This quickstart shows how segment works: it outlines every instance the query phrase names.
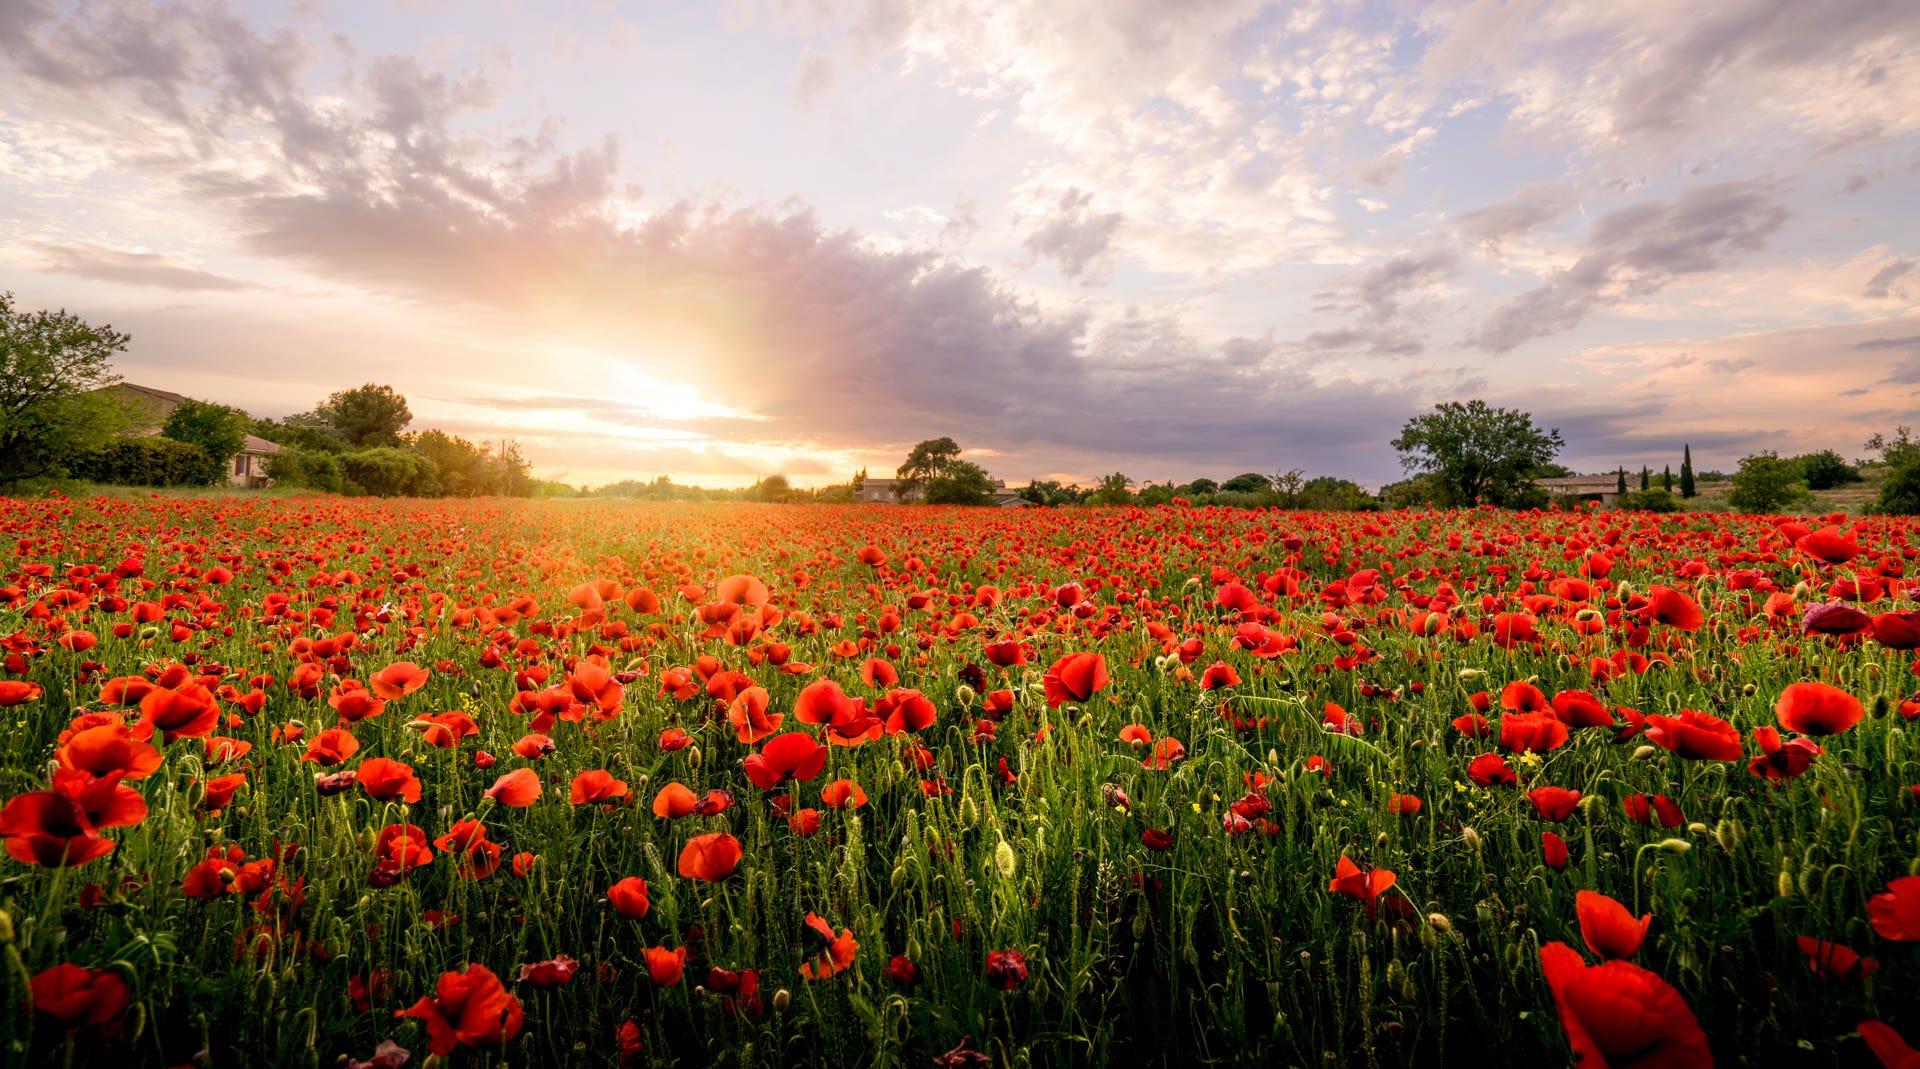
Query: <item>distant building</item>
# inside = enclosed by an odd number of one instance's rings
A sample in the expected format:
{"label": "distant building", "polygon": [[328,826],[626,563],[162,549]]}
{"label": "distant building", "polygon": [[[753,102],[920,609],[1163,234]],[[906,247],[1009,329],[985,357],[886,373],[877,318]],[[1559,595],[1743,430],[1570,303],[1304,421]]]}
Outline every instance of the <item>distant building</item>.
{"label": "distant building", "polygon": [[1619,494],[1618,488],[1620,476],[1618,472],[1611,473],[1537,479],[1536,484],[1555,498],[1597,502],[1604,507],[1611,507],[1616,504]]}
{"label": "distant building", "polygon": [[[134,427],[128,432],[135,436],[159,435],[170,414],[189,398],[179,394],[131,383],[123,382],[102,390],[127,404],[135,414]],[[243,450],[228,460],[227,469],[227,484],[234,487],[263,488],[272,483],[267,470],[269,459],[282,451],[278,444],[249,434],[245,438]]]}
{"label": "distant building", "polygon": [[[895,488],[902,480],[887,478],[866,477],[855,496],[856,501],[868,503],[891,504],[918,502],[923,497],[918,487],[914,488],[902,496],[895,496]],[[995,479],[992,483],[992,504],[1000,507],[1013,508],[1028,507],[1031,503],[1006,486],[1003,480]]]}

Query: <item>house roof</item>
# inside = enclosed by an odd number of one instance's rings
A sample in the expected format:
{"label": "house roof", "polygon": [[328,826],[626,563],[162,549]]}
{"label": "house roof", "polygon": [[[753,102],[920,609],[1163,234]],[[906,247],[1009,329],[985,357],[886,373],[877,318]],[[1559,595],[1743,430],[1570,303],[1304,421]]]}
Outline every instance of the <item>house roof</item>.
{"label": "house roof", "polygon": [[116,384],[108,389],[117,389],[147,396],[155,400],[175,406],[183,403],[189,399],[185,395],[124,381]]}
{"label": "house roof", "polygon": [[245,438],[243,452],[273,455],[282,452],[282,447],[276,443],[248,434]]}

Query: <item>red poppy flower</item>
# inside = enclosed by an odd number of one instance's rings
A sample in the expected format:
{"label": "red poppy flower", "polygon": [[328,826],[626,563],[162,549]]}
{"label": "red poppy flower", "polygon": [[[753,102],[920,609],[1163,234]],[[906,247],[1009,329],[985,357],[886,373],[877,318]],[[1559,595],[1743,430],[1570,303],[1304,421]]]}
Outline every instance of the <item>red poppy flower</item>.
{"label": "red poppy flower", "polygon": [[1203,672],[1201,679],[1202,690],[1212,690],[1239,686],[1242,679],[1232,666],[1222,661],[1216,661]]}
{"label": "red poppy flower", "polygon": [[1711,1065],[1712,1059],[1705,1035],[1683,997],[1657,975],[1625,961],[1609,961],[1589,967],[1572,947],[1553,941],[1540,949],[1540,963],[1576,1061],[1589,1067],[1687,1067]]}
{"label": "red poppy flower", "polygon": [[822,803],[834,809],[851,808],[859,808],[865,805],[868,799],[866,793],[855,783],[847,779],[838,779],[822,787],[821,798]]}
{"label": "red poppy flower", "polygon": [[1109,684],[1110,678],[1104,656],[1098,653],[1084,652],[1063,656],[1048,669],[1044,677],[1044,689],[1050,708],[1072,702],[1084,703]]}
{"label": "red poppy flower", "polygon": [[537,773],[530,769],[523,768],[508,772],[499,777],[493,785],[485,791],[485,795],[501,805],[513,808],[524,808],[533,805],[541,794],[541,785]]}
{"label": "red poppy flower", "polygon": [[16,680],[0,680],[0,708],[15,706],[36,700],[42,696],[43,690],[40,684],[28,681]]}
{"label": "red poppy flower", "polygon": [[1652,742],[1686,759],[1731,761],[1740,759],[1743,753],[1738,731],[1728,722],[1710,714],[1690,709],[1683,709],[1677,718],[1650,714],[1646,719],[1645,736]]}
{"label": "red poppy flower", "polygon": [[709,882],[717,882],[725,879],[735,871],[743,855],[740,842],[728,833],[708,833],[692,837],[683,848],[678,859],[677,870],[679,875]]}
{"label": "red poppy flower", "polygon": [[1872,926],[1882,937],[1895,941],[1910,942],[1920,941],[1920,877],[1908,876],[1889,881],[1884,892],[1875,895],[1868,901],[1869,919]]}
{"label": "red poppy flower", "polygon": [[30,980],[29,991],[35,1011],[52,1018],[65,1030],[74,1031],[84,1026],[98,1027],[112,1021],[124,1010],[130,999],[130,992],[118,973],[108,970],[96,970],[62,962],[36,974]]}
{"label": "red poppy flower", "polygon": [[1816,682],[1798,682],[1788,685],[1780,694],[1775,707],[1776,720],[1784,728],[1805,735],[1821,736],[1835,734],[1849,729],[1862,718],[1864,711],[1861,703],[1850,694],[1828,684]]}
{"label": "red poppy flower", "polygon": [[1796,541],[1795,547],[1810,557],[1827,564],[1845,564],[1855,559],[1861,552],[1861,547],[1851,539],[1832,527],[1822,527],[1803,536]]}
{"label": "red poppy flower", "polygon": [[1796,944],[1807,958],[1809,969],[1817,976],[1835,982],[1845,982],[1865,978],[1878,970],[1880,963],[1873,957],[1860,955],[1848,947],[1807,936],[1796,937]]}
{"label": "red poppy flower", "polygon": [[749,755],[743,763],[746,775],[753,784],[763,790],[774,790],[786,782],[810,780],[823,771],[828,750],[804,732],[791,732],[769,739],[759,752]]}
{"label": "red poppy flower", "polygon": [[431,672],[412,662],[404,661],[390,665],[371,676],[370,681],[373,692],[382,699],[393,700],[414,693],[423,687],[430,677]]}
{"label": "red poppy flower", "polygon": [[359,750],[359,743],[350,731],[344,728],[335,727],[322,730],[310,740],[302,761],[312,761],[323,766],[339,765]]}
{"label": "red poppy flower", "polygon": [[1502,749],[1514,752],[1547,752],[1564,745],[1569,737],[1567,725],[1556,717],[1545,713],[1535,714],[1508,713],[1500,718],[1500,731],[1499,744]]}
{"label": "red poppy flower", "polygon": [[1558,835],[1551,831],[1543,831],[1541,835],[1541,844],[1544,863],[1550,868],[1556,871],[1564,871],[1569,859],[1569,852],[1566,842]]}
{"label": "red poppy flower", "polygon": [[683,976],[687,951],[685,947],[670,949],[660,946],[644,949],[643,957],[651,983],[659,987],[671,987],[679,984]]}
{"label": "red poppy flower", "polygon": [[916,689],[897,689],[889,692],[875,704],[874,715],[882,719],[885,733],[890,735],[920,731],[932,725],[937,717],[937,710],[932,701]]}
{"label": "red poppy flower", "polygon": [[1856,1027],[1863,1040],[1886,1069],[1920,1069],[1920,1051],[1911,1046],[1891,1027],[1880,1021],[1868,1020],[1859,1022]]}
{"label": "red poppy flower", "polygon": [[569,956],[562,954],[550,960],[523,965],[519,971],[518,981],[540,987],[553,988],[567,985],[573,980],[580,963]]}
{"label": "red poppy flower", "polygon": [[628,785],[605,770],[596,769],[580,773],[572,780],[570,798],[571,804],[576,805],[605,803],[628,795]]}
{"label": "red poppy flower", "polygon": [[1498,754],[1487,753],[1478,756],[1468,765],[1467,774],[1474,783],[1482,787],[1505,786],[1517,785],[1517,776],[1504,758]]}
{"label": "red poppy flower", "polygon": [[356,782],[372,798],[378,801],[390,801],[397,798],[410,803],[417,803],[421,796],[421,784],[413,774],[413,769],[405,763],[385,758],[375,757],[362,762],[356,773]]}
{"label": "red poppy flower", "polygon": [[1581,890],[1576,893],[1576,911],[1583,939],[1590,950],[1603,959],[1623,960],[1633,957],[1641,947],[1652,919],[1651,913],[1635,920],[1626,907],[1611,897],[1588,890]]}
{"label": "red poppy flower", "polygon": [[1920,649],[1920,610],[1881,613],[1874,616],[1869,624],[1875,641],[1891,649],[1907,651]]}
{"label": "red poppy flower", "polygon": [[1582,797],[1580,792],[1552,785],[1544,785],[1530,790],[1526,795],[1541,818],[1556,822],[1562,822],[1572,815]]}
{"label": "red poppy flower", "polygon": [[484,966],[473,963],[460,972],[444,972],[437,983],[435,996],[422,998],[409,1008],[397,1011],[396,1017],[417,1017],[428,1025],[431,1049],[435,1055],[447,1056],[460,1046],[479,1048],[503,1046],[518,1035],[524,1023],[524,1011],[517,998],[507,991],[497,976]]}
{"label": "red poppy flower", "polygon": [[1696,602],[1683,592],[1657,584],[1649,588],[1647,604],[1639,611],[1651,620],[1685,631],[1697,631],[1704,623],[1704,614]]}
{"label": "red poppy flower", "polygon": [[614,884],[606,893],[609,901],[621,916],[636,920],[645,916],[650,910],[649,890],[645,881],[638,877],[626,877]]}
{"label": "red poppy flower", "polygon": [[54,754],[60,767],[81,770],[99,778],[117,772],[126,780],[138,780],[150,775],[160,767],[163,757],[157,748],[134,737],[128,729],[116,723],[99,725],[75,733]]}
{"label": "red poppy flower", "polygon": [[805,978],[811,980],[827,979],[848,969],[854,962],[858,945],[849,929],[843,929],[836,935],[829,923],[810,911],[805,918],[805,924],[825,941],[825,947],[810,957],[799,966],[799,972]]}
{"label": "red poppy flower", "polygon": [[155,686],[140,699],[143,724],[153,729],[163,731],[169,736],[196,737],[210,734],[219,721],[219,710],[213,695],[206,687],[196,683],[186,683],[178,689]]}
{"label": "red poppy flower", "polygon": [[735,729],[738,740],[745,745],[754,745],[777,731],[784,718],[784,714],[767,712],[771,699],[768,691],[758,686],[751,686],[742,691],[729,702],[728,720]]}
{"label": "red poppy flower", "polygon": [[1391,888],[1396,881],[1396,873],[1383,868],[1362,868],[1343,853],[1337,864],[1335,876],[1329,881],[1328,888],[1330,892],[1348,895],[1366,904],[1370,915],[1381,895]]}

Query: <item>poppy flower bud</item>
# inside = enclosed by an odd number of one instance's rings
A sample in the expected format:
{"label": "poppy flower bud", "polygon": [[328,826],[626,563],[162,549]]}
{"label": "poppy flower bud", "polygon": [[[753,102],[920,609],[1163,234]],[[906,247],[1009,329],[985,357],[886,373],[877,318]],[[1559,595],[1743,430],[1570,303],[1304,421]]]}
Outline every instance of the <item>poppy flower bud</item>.
{"label": "poppy flower bud", "polygon": [[1458,679],[1464,683],[1471,683],[1485,678],[1486,674],[1483,670],[1471,668],[1460,669],[1457,675]]}
{"label": "poppy flower bud", "polygon": [[1003,878],[1012,878],[1016,871],[1017,861],[1015,852],[1011,845],[1002,839],[995,848],[994,861],[994,866]]}
{"label": "poppy flower bud", "polygon": [[139,634],[140,640],[144,642],[149,642],[155,639],[160,631],[156,626],[149,626],[141,629]]}
{"label": "poppy flower bud", "polygon": [[784,1013],[787,1009],[791,1000],[790,990],[782,988],[776,991],[772,1001],[773,1010],[777,1013]]}
{"label": "poppy flower bud", "polygon": [[977,691],[969,685],[963,683],[955,691],[955,699],[962,708],[970,710],[978,699]]}
{"label": "poppy flower bud", "polygon": [[1703,836],[1707,834],[1709,830],[1708,826],[1702,822],[1690,822],[1688,825],[1688,831],[1690,835]]}
{"label": "poppy flower bud", "polygon": [[1739,847],[1744,837],[1744,831],[1739,823],[1731,819],[1722,819],[1716,826],[1714,830],[1715,837],[1724,850],[1731,852]]}
{"label": "poppy flower bud", "polygon": [[1659,751],[1657,747],[1650,745],[1642,745],[1637,747],[1632,755],[1632,759],[1637,760],[1646,760],[1651,758],[1656,755]]}
{"label": "poppy flower bud", "polygon": [[701,768],[702,762],[702,754],[701,749],[697,746],[689,747],[688,754],[689,763],[692,770],[697,771]]}
{"label": "poppy flower bud", "polygon": [[1453,930],[1452,922],[1445,914],[1436,912],[1428,915],[1428,923],[1431,929],[1441,934],[1451,934]]}
{"label": "poppy flower bud", "polygon": [[1478,832],[1470,826],[1462,827],[1462,839],[1469,848],[1476,851],[1480,849],[1482,840]]}
{"label": "poppy flower bud", "polygon": [[1778,898],[1793,898],[1795,888],[1791,873],[1784,868],[1778,875],[1777,882]]}
{"label": "poppy flower bud", "polygon": [[1883,719],[1890,713],[1890,702],[1886,695],[1880,694],[1874,700],[1871,715],[1874,719]]}
{"label": "poppy flower bud", "polygon": [[1748,683],[1743,685],[1741,693],[1743,697],[1751,697],[1757,692],[1757,688],[1753,683]]}
{"label": "poppy flower bud", "polygon": [[1660,841],[1657,847],[1666,852],[1676,854],[1684,854],[1692,850],[1692,843],[1676,838],[1669,838]]}
{"label": "poppy flower bud", "polygon": [[11,944],[14,939],[14,929],[10,913],[4,910],[0,910],[0,944]]}

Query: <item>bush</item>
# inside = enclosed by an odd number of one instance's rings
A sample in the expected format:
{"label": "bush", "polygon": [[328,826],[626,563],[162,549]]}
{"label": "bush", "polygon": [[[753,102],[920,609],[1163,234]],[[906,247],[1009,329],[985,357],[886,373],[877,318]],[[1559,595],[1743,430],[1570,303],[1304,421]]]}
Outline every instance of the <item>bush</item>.
{"label": "bush", "polygon": [[1651,489],[1626,493],[1618,496],[1615,506],[1621,509],[1665,513],[1678,512],[1682,506],[1673,494],[1664,490]]}
{"label": "bush", "polygon": [[433,462],[416,453],[396,447],[377,447],[339,455],[338,461],[350,491],[377,496],[435,496],[440,491]]}
{"label": "bush", "polygon": [[1806,496],[1805,486],[1800,480],[1800,468],[1794,461],[1781,458],[1771,450],[1743,458],[1738,471],[1733,475],[1729,503],[1737,510],[1750,513],[1770,513],[1779,511]]}
{"label": "bush", "polygon": [[268,476],[281,486],[300,487],[335,493],[345,491],[346,479],[339,457],[332,453],[298,449],[285,448],[268,459]]}
{"label": "bush", "polygon": [[1879,514],[1912,516],[1920,515],[1920,460],[1895,466],[1890,470],[1882,482],[1879,495],[1873,510]]}
{"label": "bush", "polygon": [[72,462],[72,469],[78,477],[104,484],[165,487],[201,484],[212,460],[203,447],[155,435],[114,439],[103,448]]}
{"label": "bush", "polygon": [[1862,481],[1862,476],[1854,466],[1833,450],[1825,450],[1793,458],[1809,490],[1827,490]]}

